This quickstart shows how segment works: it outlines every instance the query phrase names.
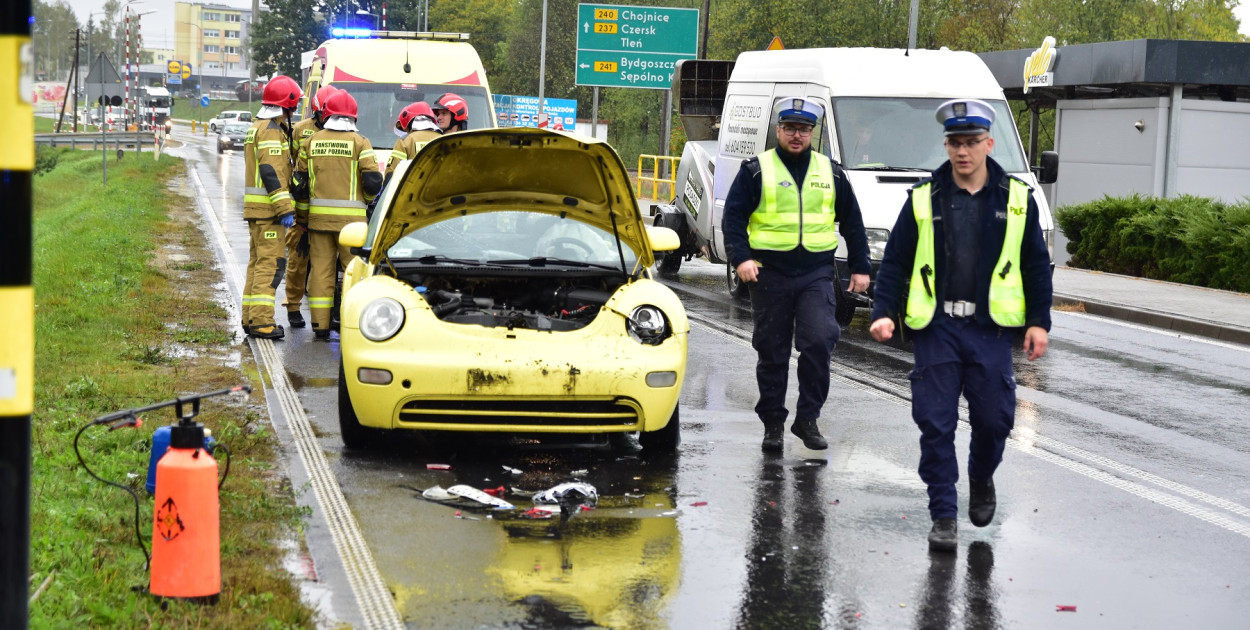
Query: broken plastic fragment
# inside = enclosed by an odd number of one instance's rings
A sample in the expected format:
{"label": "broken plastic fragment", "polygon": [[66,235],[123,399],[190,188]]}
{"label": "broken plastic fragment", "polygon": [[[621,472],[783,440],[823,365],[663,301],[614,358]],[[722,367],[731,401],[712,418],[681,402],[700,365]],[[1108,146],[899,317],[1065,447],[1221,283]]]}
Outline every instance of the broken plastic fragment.
{"label": "broken plastic fragment", "polygon": [[537,519],[549,519],[554,517],[559,511],[558,506],[537,506],[537,505],[519,514],[520,518]]}
{"label": "broken plastic fragment", "polygon": [[1057,605],[1056,610],[1058,612],[1076,612],[1076,605]]}
{"label": "broken plastic fragment", "polygon": [[536,505],[543,504],[552,505],[556,504],[585,505],[596,505],[598,497],[597,489],[592,485],[582,482],[566,482],[535,494],[532,500]]}
{"label": "broken plastic fragment", "polygon": [[426,468],[429,470],[451,470],[451,464],[434,463],[427,463]]}
{"label": "broken plastic fragment", "polygon": [[507,501],[489,494],[471,486],[460,484],[448,488],[446,492],[452,495],[470,500],[499,509],[515,509],[515,506]]}
{"label": "broken plastic fragment", "polygon": [[501,467],[504,471],[514,475],[522,474],[522,471],[518,469],[510,467],[505,465]]}
{"label": "broken plastic fragment", "polygon": [[698,507],[705,506],[709,503],[706,501],[696,501],[691,504],[692,507]]}
{"label": "broken plastic fragment", "polygon": [[505,495],[508,490],[502,485],[495,488],[487,488],[483,489],[484,492],[492,496],[501,497]]}

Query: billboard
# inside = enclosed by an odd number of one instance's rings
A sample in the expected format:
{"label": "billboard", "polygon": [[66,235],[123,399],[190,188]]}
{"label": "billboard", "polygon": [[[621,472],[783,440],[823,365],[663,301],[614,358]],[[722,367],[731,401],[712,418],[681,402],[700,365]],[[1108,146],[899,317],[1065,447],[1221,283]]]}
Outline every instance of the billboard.
{"label": "billboard", "polygon": [[[538,97],[500,94],[493,94],[492,97],[496,114],[496,124],[500,127],[519,126],[538,127]],[[544,98],[543,112],[548,115],[549,129],[576,132],[577,103],[575,99]]]}

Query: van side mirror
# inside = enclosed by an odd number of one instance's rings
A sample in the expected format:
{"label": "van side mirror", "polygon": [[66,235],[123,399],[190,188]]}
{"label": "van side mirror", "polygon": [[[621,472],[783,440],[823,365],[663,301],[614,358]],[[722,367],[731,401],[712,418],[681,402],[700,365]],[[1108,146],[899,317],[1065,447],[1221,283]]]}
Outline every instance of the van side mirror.
{"label": "van side mirror", "polygon": [[1043,151],[1041,154],[1041,166],[1031,167],[1040,184],[1050,184],[1056,182],[1058,175],[1059,157],[1057,152],[1053,151]]}

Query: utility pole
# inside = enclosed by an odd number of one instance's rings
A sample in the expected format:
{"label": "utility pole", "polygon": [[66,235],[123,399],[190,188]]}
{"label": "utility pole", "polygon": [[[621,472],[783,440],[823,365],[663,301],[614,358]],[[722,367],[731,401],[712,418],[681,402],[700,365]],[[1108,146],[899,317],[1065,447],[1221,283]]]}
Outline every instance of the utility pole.
{"label": "utility pole", "polygon": [[0,66],[8,69],[0,77],[0,136],[9,141],[6,149],[0,152],[0,198],[5,199],[7,209],[0,217],[0,550],[0,628],[26,629],[29,624],[29,590],[31,419],[33,411],[34,345],[34,293],[32,285],[32,174],[34,162],[32,89],[33,57],[31,38],[31,0],[10,0],[0,14]]}

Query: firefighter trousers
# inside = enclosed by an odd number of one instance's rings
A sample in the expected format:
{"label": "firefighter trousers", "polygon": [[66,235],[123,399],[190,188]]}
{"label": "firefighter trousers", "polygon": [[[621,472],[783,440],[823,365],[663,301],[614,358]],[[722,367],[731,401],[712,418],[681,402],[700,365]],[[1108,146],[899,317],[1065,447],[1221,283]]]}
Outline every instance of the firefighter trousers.
{"label": "firefighter trousers", "polygon": [[308,293],[313,331],[329,330],[337,276],[342,264],[351,259],[350,249],[338,244],[339,231],[328,231],[310,230],[310,267],[308,279]]}
{"label": "firefighter trousers", "polygon": [[306,226],[297,225],[296,227],[288,230],[286,235],[285,242],[287,259],[286,282],[284,307],[288,311],[298,311],[305,293],[306,283],[308,277],[310,253],[308,249],[301,250],[299,244],[302,239],[308,232]]}
{"label": "firefighter trousers", "polygon": [[249,258],[242,299],[242,314],[243,324],[252,328],[261,328],[275,324],[275,293],[285,274],[286,261],[284,250],[285,229],[277,218],[248,220],[249,230]]}

